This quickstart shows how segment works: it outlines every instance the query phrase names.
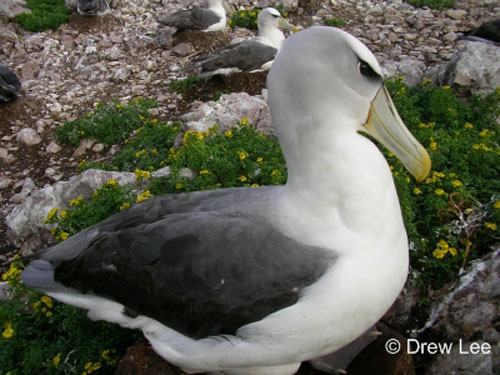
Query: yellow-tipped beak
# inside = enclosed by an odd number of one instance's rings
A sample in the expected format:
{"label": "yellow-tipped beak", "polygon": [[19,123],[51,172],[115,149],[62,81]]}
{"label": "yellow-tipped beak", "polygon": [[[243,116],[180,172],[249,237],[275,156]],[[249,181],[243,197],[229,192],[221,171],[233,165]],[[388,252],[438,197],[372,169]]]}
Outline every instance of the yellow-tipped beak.
{"label": "yellow-tipped beak", "polygon": [[431,159],[425,148],[417,141],[407,128],[401,119],[392,101],[385,85],[382,85],[370,105],[370,110],[365,124],[365,128],[367,132],[392,152],[415,178],[419,183],[427,177],[430,172],[431,166]]}
{"label": "yellow-tipped beak", "polygon": [[291,24],[282,17],[280,17],[279,22],[279,27],[289,30],[293,32],[297,32],[299,29],[298,27]]}

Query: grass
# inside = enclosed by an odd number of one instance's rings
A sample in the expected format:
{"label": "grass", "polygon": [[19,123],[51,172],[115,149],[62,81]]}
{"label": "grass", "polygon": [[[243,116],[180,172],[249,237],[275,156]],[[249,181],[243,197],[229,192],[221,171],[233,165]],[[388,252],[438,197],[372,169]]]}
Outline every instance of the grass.
{"label": "grass", "polygon": [[408,3],[413,6],[418,7],[428,7],[432,9],[436,9],[449,8],[453,7],[455,5],[455,1],[453,0],[404,0]]}
{"label": "grass", "polygon": [[347,22],[341,19],[337,18],[327,18],[324,20],[324,24],[328,26],[341,28],[347,25]]}
{"label": "grass", "polygon": [[[440,288],[446,283],[457,279],[460,268],[487,253],[490,246],[500,239],[500,137],[497,120],[500,115],[500,90],[486,97],[474,96],[465,104],[457,98],[449,87],[435,88],[424,82],[420,87],[409,87],[398,78],[387,83],[398,110],[408,127],[428,150],[433,161],[433,171],[425,182],[417,184],[390,153],[385,152],[393,173],[411,246],[411,266],[418,276],[417,283],[424,292],[423,304],[428,302],[426,293]],[[69,145],[76,145],[82,137],[99,136],[121,144],[121,149],[109,163],[93,165],[108,169],[134,171],[141,183],[135,187],[120,186],[112,179],[88,198],[74,197],[66,210],[52,210],[46,220],[56,238],[60,241],[137,202],[159,194],[238,186],[247,187],[285,183],[287,174],[284,159],[277,140],[254,131],[245,117],[234,129],[222,132],[216,127],[202,133],[191,131],[182,134],[179,124],[168,125],[151,117],[148,110],[156,103],[140,99],[125,105],[114,101],[100,105],[88,116],[64,125],[60,131],[60,141]],[[24,287],[17,280],[23,264],[17,260],[3,276],[9,283],[14,299],[0,303],[0,342],[3,348],[0,354],[0,375],[44,373],[50,374],[83,373],[111,374],[124,351],[139,335],[111,324],[90,322],[81,310],[60,304]],[[151,172],[164,166],[171,167],[170,177],[152,179]],[[118,127],[110,134],[98,129],[105,123]],[[188,167],[194,175],[186,178],[181,171]],[[82,163],[81,169],[89,168],[90,164]]]}
{"label": "grass", "polygon": [[65,0],[27,0],[25,6],[27,8],[31,10],[31,13],[24,13],[16,16],[16,22],[24,29],[29,31],[38,32],[50,29],[54,30],[62,24],[68,22],[69,11],[65,4]]}

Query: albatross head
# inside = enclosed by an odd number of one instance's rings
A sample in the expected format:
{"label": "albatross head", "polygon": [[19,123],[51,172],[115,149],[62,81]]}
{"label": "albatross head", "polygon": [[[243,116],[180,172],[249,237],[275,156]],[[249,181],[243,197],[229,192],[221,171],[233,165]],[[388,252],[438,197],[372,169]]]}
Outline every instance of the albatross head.
{"label": "albatross head", "polygon": [[284,34],[280,30],[280,28],[285,29],[292,31],[297,31],[297,28],[286,21],[281,15],[279,11],[274,8],[269,7],[263,9],[258,16],[258,26],[259,36],[263,39],[269,44],[279,50],[280,49],[285,38]]}
{"label": "albatross head", "polygon": [[269,103],[275,127],[286,156],[298,163],[307,156],[297,154],[297,145],[306,142],[313,144],[310,152],[321,150],[326,152],[332,139],[342,139],[348,141],[359,132],[368,133],[393,152],[418,181],[425,179],[430,170],[431,162],[427,152],[407,129],[398,114],[384,84],[381,69],[375,57],[363,43],[346,32],[330,27],[314,27],[288,37],[274,62],[268,77]]}

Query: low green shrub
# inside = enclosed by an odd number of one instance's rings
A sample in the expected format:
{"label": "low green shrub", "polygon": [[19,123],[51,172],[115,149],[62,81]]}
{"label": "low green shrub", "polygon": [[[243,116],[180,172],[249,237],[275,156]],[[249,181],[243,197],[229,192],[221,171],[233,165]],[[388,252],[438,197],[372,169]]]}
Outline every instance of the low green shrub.
{"label": "low green shrub", "polygon": [[341,28],[347,25],[347,22],[341,19],[337,18],[327,18],[325,19],[324,20],[324,24],[328,26]]}
{"label": "low green shrub", "polygon": [[425,6],[434,9],[450,8],[454,6],[456,1],[452,0],[404,0],[408,3],[413,6],[418,7],[423,7]]}
{"label": "low green shrub", "polygon": [[31,13],[23,13],[15,17],[17,22],[25,30],[36,32],[43,31],[49,29],[54,29],[54,30],[62,24],[68,22],[69,9],[66,6],[64,0],[27,0],[25,6],[27,8],[31,10]]}

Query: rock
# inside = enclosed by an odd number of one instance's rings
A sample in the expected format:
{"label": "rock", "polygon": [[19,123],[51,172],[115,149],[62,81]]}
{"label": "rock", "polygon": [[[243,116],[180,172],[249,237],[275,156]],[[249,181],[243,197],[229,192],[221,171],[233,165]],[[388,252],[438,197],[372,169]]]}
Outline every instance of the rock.
{"label": "rock", "polygon": [[84,156],[87,151],[88,150],[92,148],[96,141],[92,139],[82,139],[79,145],[75,150],[72,155],[74,158],[78,158]]}
{"label": "rock", "polygon": [[385,76],[390,77],[397,75],[401,75],[404,82],[412,86],[416,86],[422,82],[426,68],[425,64],[421,61],[411,59],[398,62],[391,61],[385,62],[382,66],[383,71]]}
{"label": "rock", "polygon": [[28,146],[33,146],[40,143],[41,142],[41,138],[35,129],[29,128],[24,128],[19,131],[16,136],[16,140],[19,142]]}
{"label": "rock", "polygon": [[59,145],[54,141],[53,141],[46,147],[46,151],[49,153],[53,154],[57,153],[61,150],[61,146]]}
{"label": "rock", "polygon": [[[67,181],[62,181],[35,191],[31,190],[31,194],[24,199],[21,204],[16,205],[5,218],[5,222],[8,228],[8,236],[21,250],[24,255],[31,254],[37,250],[41,250],[54,241],[48,229],[43,224],[49,211],[55,207],[62,209],[67,208],[70,200],[82,197],[86,199],[90,198],[94,191],[113,178],[120,184],[134,184],[136,180],[135,174],[128,172],[115,172],[91,169],[71,178]],[[27,183],[26,181],[23,187],[23,191]]]}
{"label": "rock", "polygon": [[162,168],[152,172],[150,176],[158,178],[163,177],[167,177],[170,175],[171,171],[170,167],[168,166]]}
{"label": "rock", "polygon": [[490,43],[476,42],[467,42],[464,49],[456,54],[450,63],[446,67],[443,76],[437,78],[442,84],[451,86],[459,92],[463,94],[483,94],[493,92],[500,86],[500,66],[497,61],[500,61],[500,48]]}
{"label": "rock", "polygon": [[[440,375],[444,374],[461,375],[494,375],[493,368],[491,355],[480,352],[476,354],[463,354],[466,353],[471,353],[471,347],[472,343],[466,342],[459,345],[453,345],[449,354],[439,355],[428,370],[427,369],[426,375]],[[482,342],[473,342],[480,345],[485,344]]]}
{"label": "rock", "polygon": [[29,60],[31,61],[26,62],[21,69],[21,76],[23,81],[27,81],[35,79],[38,77],[40,70],[40,66],[38,62],[34,60]]}
{"label": "rock", "polygon": [[194,112],[187,113],[180,118],[184,125],[189,129],[201,132],[206,131],[216,123],[221,131],[227,130],[239,123],[244,118],[248,118],[248,123],[254,124],[256,129],[271,134],[273,134],[269,109],[267,103],[261,95],[252,96],[246,93],[234,93],[226,95],[222,95],[219,100],[201,104]]}
{"label": "rock", "polygon": [[9,20],[14,20],[17,15],[24,13],[30,13],[32,11],[22,6],[26,3],[22,0],[3,0],[0,4],[0,18],[5,18]]}
{"label": "rock", "polygon": [[451,18],[457,20],[463,20],[467,14],[467,11],[459,9],[450,9],[446,11],[446,15]]}
{"label": "rock", "polygon": [[18,193],[11,197],[10,202],[18,204],[18,203],[22,203],[31,192],[37,187],[31,178],[26,178],[23,183],[21,192]]}
{"label": "rock", "polygon": [[456,348],[460,345],[469,347],[472,342],[486,342],[492,347],[488,353],[483,353],[475,355],[461,355],[465,358],[459,359],[460,355],[454,351],[451,359],[448,354],[440,354],[431,366],[432,374],[439,374],[438,370],[448,365],[445,373],[454,374],[474,374],[489,375],[497,374],[500,370],[500,334],[497,330],[500,313],[500,244],[490,255],[473,262],[460,278],[458,285],[451,290],[444,289],[440,294],[445,295],[434,303],[431,309],[430,317],[423,329],[419,331],[420,337],[427,335],[434,337],[445,337],[443,341],[452,342]]}
{"label": "rock", "polygon": [[100,143],[96,143],[92,148],[92,151],[96,153],[99,153],[103,151],[105,147],[104,144]]}
{"label": "rock", "polygon": [[0,189],[5,189],[11,185],[12,181],[10,178],[4,176],[0,176]]}
{"label": "rock", "polygon": [[192,54],[195,53],[195,50],[192,44],[188,42],[189,43],[180,43],[173,47],[173,51],[176,55],[184,57]]}

